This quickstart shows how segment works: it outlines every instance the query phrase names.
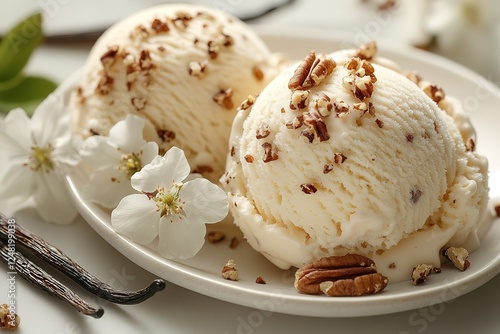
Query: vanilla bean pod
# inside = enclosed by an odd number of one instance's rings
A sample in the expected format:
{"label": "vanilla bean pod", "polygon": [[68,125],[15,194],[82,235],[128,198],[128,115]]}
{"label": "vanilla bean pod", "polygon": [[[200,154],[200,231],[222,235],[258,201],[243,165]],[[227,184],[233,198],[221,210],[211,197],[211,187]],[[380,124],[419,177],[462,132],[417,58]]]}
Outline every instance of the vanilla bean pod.
{"label": "vanilla bean pod", "polygon": [[104,310],[100,307],[94,307],[86,302],[80,297],[31,261],[25,257],[12,246],[10,246],[2,240],[0,240],[0,256],[10,264],[14,263],[15,272],[32,284],[51,295],[70,304],[78,311],[86,315],[96,318],[102,317]]}
{"label": "vanilla bean pod", "polygon": [[[116,290],[111,286],[101,281],[87,271],[77,263],[67,256],[60,250],[47,242],[16,224],[14,233],[16,240],[16,244],[24,246],[27,250],[48,263],[69,277],[86,290],[110,302],[129,305],[141,303],[149,298],[159,291],[165,289],[165,281],[161,279],[156,279],[148,286],[140,290],[132,292]],[[6,241],[8,233],[8,222],[7,218],[0,214],[0,239]]]}

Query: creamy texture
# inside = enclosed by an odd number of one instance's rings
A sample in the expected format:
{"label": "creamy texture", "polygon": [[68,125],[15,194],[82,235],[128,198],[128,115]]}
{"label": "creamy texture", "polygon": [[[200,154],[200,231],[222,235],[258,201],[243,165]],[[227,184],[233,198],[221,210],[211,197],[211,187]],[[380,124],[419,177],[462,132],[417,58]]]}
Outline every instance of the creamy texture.
{"label": "creamy texture", "polygon": [[238,105],[250,94],[258,94],[277,73],[278,57],[272,54],[260,38],[241,21],[225,13],[201,6],[185,4],[167,4],[139,12],[116,24],[105,32],[94,45],[82,73],[78,88],[72,95],[69,107],[73,115],[73,131],[84,137],[94,134],[106,135],[111,127],[129,113],[143,116],[147,122],[145,132],[146,139],[156,141],[164,151],[175,145],[184,150],[192,168],[213,180],[217,180],[223,172],[230,128]]}
{"label": "creamy texture", "polygon": [[[297,66],[287,69],[268,85],[250,108],[241,109],[233,125],[226,175],[221,179],[227,189],[235,221],[251,245],[279,267],[299,266],[324,256],[357,253],[373,258],[379,270],[394,282],[409,278],[413,267],[420,262],[440,266],[439,250],[446,246],[467,246],[470,250],[478,246],[478,231],[485,216],[488,197],[487,160],[465,146],[475,135],[469,121],[456,100],[448,97],[439,102],[441,108],[414,83],[398,72],[381,65],[373,64],[376,79],[372,96],[362,101],[373,105],[372,114],[354,110],[353,105],[360,102],[342,83],[351,72],[344,66],[349,59],[344,51],[330,55],[337,63],[337,67],[320,85],[310,88],[305,109],[291,110],[292,92],[287,86]],[[324,93],[333,101],[338,98],[350,106],[350,113],[335,118],[335,112],[321,118],[325,124],[330,139],[321,141],[317,135],[312,142],[300,134],[308,127],[290,128],[287,124],[303,113],[315,112],[317,101]],[[276,159],[265,162],[265,149],[262,145],[267,142],[271,145]],[[269,130],[265,138],[257,138],[264,128]]]}

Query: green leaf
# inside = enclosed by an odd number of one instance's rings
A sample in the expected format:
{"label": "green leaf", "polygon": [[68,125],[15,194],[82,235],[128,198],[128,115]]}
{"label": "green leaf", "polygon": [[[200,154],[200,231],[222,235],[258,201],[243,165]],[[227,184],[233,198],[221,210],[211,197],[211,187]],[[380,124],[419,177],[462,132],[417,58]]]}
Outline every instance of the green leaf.
{"label": "green leaf", "polygon": [[22,21],[14,27],[5,35],[0,44],[0,81],[7,81],[12,79],[18,75],[27,63],[33,51],[43,39],[42,24],[42,17],[41,13],[37,13]]}
{"label": "green leaf", "polygon": [[54,91],[57,86],[57,84],[52,81],[42,77],[32,76],[20,76],[11,81],[16,83],[14,84],[10,84],[4,83],[0,84],[0,112],[6,113],[15,108],[20,107],[22,108],[31,116],[33,112],[36,108],[50,93]]}

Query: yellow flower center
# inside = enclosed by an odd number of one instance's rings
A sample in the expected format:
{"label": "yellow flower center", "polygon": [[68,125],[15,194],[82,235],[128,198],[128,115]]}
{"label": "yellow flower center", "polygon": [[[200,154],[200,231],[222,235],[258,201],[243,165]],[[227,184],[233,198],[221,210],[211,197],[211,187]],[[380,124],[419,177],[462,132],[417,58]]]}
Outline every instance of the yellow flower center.
{"label": "yellow flower center", "polygon": [[142,166],[140,158],[134,153],[129,153],[127,154],[123,154],[121,157],[120,164],[118,167],[119,171],[120,170],[130,179],[134,174],[142,169]]}
{"label": "yellow flower center", "polygon": [[29,157],[29,165],[32,170],[36,172],[40,170],[48,172],[54,168],[54,165],[51,159],[51,154],[53,149],[50,145],[45,148],[34,146],[31,149],[31,154]]}
{"label": "yellow flower center", "polygon": [[178,214],[182,212],[182,204],[180,200],[179,196],[181,185],[173,185],[169,192],[165,192],[163,187],[158,189],[156,195],[152,198],[156,204],[157,210],[160,214],[160,217],[173,214]]}

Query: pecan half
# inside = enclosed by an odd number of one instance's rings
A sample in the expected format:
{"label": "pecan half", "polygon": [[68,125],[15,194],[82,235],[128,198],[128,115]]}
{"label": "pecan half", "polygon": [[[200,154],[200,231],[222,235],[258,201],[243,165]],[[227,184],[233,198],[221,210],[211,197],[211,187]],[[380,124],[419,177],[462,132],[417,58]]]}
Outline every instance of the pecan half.
{"label": "pecan half", "polygon": [[377,293],[383,290],[388,285],[388,278],[377,272],[374,262],[370,259],[361,255],[355,254],[348,254],[343,256],[338,256],[324,257],[319,260],[305,265],[296,271],[294,286],[300,292],[308,294],[326,294],[330,296],[356,296]]}
{"label": "pecan half", "polygon": [[298,66],[288,84],[288,88],[292,90],[310,88],[319,85],[326,77],[332,73],[336,66],[336,62],[332,59],[323,55],[316,57],[315,51],[310,51]]}

